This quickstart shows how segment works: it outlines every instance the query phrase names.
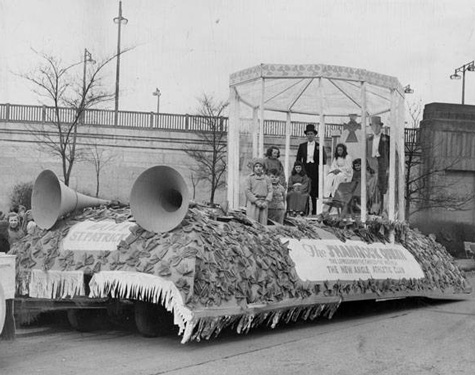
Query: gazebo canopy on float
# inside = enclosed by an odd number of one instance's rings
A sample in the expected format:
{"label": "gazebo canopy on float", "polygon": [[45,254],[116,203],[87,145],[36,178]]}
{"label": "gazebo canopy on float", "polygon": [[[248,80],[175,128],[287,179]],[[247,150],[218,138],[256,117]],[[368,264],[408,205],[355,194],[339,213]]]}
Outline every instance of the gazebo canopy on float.
{"label": "gazebo canopy on float", "polygon": [[[324,145],[325,126],[330,122],[341,121],[348,118],[349,114],[357,114],[361,123],[361,132],[354,158],[361,157],[363,165],[361,170],[365,170],[366,139],[369,116],[380,115],[390,136],[390,155],[389,188],[387,214],[390,220],[404,220],[404,114],[404,90],[397,78],[357,68],[318,64],[302,65],[263,64],[233,73],[230,77],[230,107],[228,137],[228,200],[230,208],[240,207],[240,194],[242,183],[239,171],[242,135],[248,132],[252,149],[253,157],[264,156],[264,121],[273,117],[285,116],[286,124],[285,149],[285,172],[289,173],[291,122],[303,118],[318,125],[319,143]],[[361,220],[366,221],[366,175],[362,173]],[[320,147],[320,175],[323,175],[322,155],[324,147]],[[323,182],[320,178],[319,197],[323,196]],[[320,202],[318,212],[323,210]]]}

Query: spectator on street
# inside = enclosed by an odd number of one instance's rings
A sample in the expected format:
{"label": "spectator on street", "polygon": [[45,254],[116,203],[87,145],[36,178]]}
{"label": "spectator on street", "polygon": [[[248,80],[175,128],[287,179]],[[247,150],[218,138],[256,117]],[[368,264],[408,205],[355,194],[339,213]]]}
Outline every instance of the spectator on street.
{"label": "spectator on street", "polygon": [[9,225],[8,230],[8,238],[10,246],[10,247],[15,243],[25,236],[25,233],[21,227],[21,223],[20,216],[16,213],[11,211],[8,215],[8,221]]}

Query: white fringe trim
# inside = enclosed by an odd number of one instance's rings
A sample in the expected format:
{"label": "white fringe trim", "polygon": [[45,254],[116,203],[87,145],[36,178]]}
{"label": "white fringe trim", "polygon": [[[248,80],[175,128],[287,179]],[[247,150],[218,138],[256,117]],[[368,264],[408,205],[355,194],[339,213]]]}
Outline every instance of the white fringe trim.
{"label": "white fringe trim", "polygon": [[49,299],[66,298],[72,298],[78,295],[85,295],[84,282],[84,276],[82,271],[61,271],[53,270],[45,271],[32,268],[29,286],[29,296],[35,298],[45,298]]}
{"label": "white fringe trim", "polygon": [[182,343],[187,342],[191,335],[193,327],[191,323],[194,314],[185,305],[181,294],[178,289],[172,281],[166,280],[158,276],[142,273],[122,271],[103,271],[94,274],[89,284],[90,288],[90,297],[96,297],[100,298],[110,296],[114,298],[135,299],[163,305],[169,312],[173,312],[174,316],[174,323],[180,327],[179,334],[184,333]]}

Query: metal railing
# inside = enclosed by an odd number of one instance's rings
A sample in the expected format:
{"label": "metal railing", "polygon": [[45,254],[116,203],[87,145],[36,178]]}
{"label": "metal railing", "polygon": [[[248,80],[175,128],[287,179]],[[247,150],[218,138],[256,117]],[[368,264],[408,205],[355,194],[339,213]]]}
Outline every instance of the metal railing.
{"label": "metal railing", "polygon": [[408,144],[418,144],[420,141],[420,128],[405,128],[405,143]]}
{"label": "metal railing", "polygon": [[[175,114],[147,112],[119,111],[117,126],[128,128],[154,129],[184,131],[210,131],[212,122],[209,117],[185,114]],[[23,123],[52,123],[58,116],[63,123],[72,123],[76,115],[76,110],[71,108],[58,108],[58,115],[55,107],[11,104],[0,104],[0,121]],[[83,124],[91,126],[109,126],[114,127],[114,110],[88,109],[84,111]],[[273,120],[264,120],[264,135],[285,136],[285,121]],[[291,136],[298,137],[303,136],[307,122],[295,122],[291,122]],[[405,129],[405,142],[418,142],[418,129]],[[327,124],[325,137],[329,137],[333,134],[342,132],[342,124]],[[220,130],[227,131],[228,123],[228,117],[219,117],[219,123],[212,126],[218,126]]]}

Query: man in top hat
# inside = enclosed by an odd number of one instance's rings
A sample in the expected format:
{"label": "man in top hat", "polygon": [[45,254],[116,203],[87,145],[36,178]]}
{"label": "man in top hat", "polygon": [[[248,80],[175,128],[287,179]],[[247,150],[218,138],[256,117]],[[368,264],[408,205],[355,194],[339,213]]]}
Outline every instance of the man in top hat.
{"label": "man in top hat", "polygon": [[[304,132],[307,138],[307,142],[299,144],[296,160],[302,162],[306,172],[311,181],[310,194],[312,205],[312,215],[316,215],[316,200],[318,196],[319,174],[319,143],[315,141],[315,139],[317,132],[314,124],[307,124],[306,129]],[[326,155],[324,150],[323,155],[323,164],[326,165]]]}
{"label": "man in top hat", "polygon": [[380,206],[376,213],[381,213],[383,210],[384,196],[387,192],[388,188],[389,160],[389,155],[390,137],[382,133],[382,128],[383,124],[380,116],[371,116],[370,123],[373,132],[374,133],[367,138],[367,159],[370,167],[376,171],[377,186],[376,197],[368,197],[373,200],[373,202],[380,203]]}

